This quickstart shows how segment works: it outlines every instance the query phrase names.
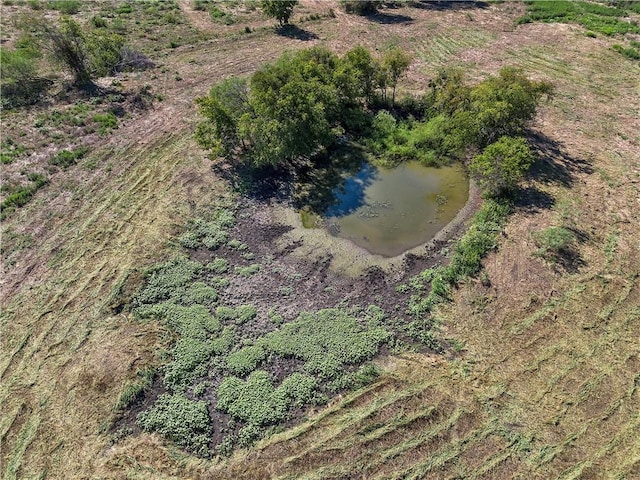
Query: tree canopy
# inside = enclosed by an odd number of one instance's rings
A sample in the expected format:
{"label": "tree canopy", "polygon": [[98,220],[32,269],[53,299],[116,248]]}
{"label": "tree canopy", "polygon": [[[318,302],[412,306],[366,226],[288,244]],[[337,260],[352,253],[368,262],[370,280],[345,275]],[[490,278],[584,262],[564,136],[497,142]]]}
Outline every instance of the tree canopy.
{"label": "tree canopy", "polygon": [[533,155],[525,139],[521,137],[515,137],[503,136],[485,148],[483,152],[473,158],[470,164],[470,171],[485,195],[491,197],[495,197],[511,193],[523,178],[533,162]]}
{"label": "tree canopy", "polygon": [[200,144],[218,154],[229,156],[239,155],[250,160],[256,166],[275,165],[310,156],[332,144],[339,132],[359,130],[366,115],[364,106],[373,99],[376,73],[383,67],[363,47],[356,47],[341,58],[324,47],[315,47],[294,53],[286,53],[277,61],[260,69],[249,80],[239,79],[227,80],[213,87],[207,97],[196,99],[205,120],[197,128],[196,137]]}
{"label": "tree canopy", "polygon": [[[281,166],[293,168],[325,151],[345,134],[359,143],[382,164],[392,165],[404,160],[413,159],[432,165],[467,159],[487,148],[486,152],[475,159],[472,168],[489,195],[499,194],[512,189],[530,163],[531,156],[522,140],[507,137],[518,136],[535,114],[540,97],[551,92],[550,84],[530,80],[519,70],[507,68],[473,86],[466,84],[461,70],[444,70],[434,77],[427,92],[420,97],[406,96],[395,103],[397,83],[410,66],[410,57],[398,48],[389,49],[379,60],[363,47],[357,46],[340,57],[322,46],[282,55],[275,63],[266,65],[247,79],[233,78],[214,86],[207,97],[196,99],[204,120],[197,126],[196,137],[198,142],[213,153],[230,159],[247,161],[254,166]],[[391,88],[391,98],[386,94]]]}
{"label": "tree canopy", "polygon": [[282,25],[288,24],[293,12],[294,7],[298,4],[298,0],[261,0],[260,5],[264,13],[268,16],[276,19]]}

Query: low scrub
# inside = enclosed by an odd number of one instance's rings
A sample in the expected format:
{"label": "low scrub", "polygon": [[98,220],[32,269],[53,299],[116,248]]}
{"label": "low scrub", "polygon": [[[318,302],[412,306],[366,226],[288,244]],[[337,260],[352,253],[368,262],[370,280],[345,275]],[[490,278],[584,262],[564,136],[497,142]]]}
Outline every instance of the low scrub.
{"label": "low scrub", "polygon": [[177,444],[201,456],[209,456],[208,446],[211,436],[210,418],[205,401],[192,401],[182,395],[175,395],[161,394],[150,409],[139,414],[137,418],[138,425],[145,431],[155,431],[160,433]]}
{"label": "low scrub", "polygon": [[4,220],[9,215],[17,209],[27,204],[38,190],[49,183],[49,179],[45,175],[36,173],[29,173],[26,178],[30,181],[30,184],[11,188],[0,206],[0,220]]}
{"label": "low scrub", "polygon": [[536,21],[550,22],[577,23],[592,31],[609,36],[617,34],[634,33],[640,33],[640,28],[637,22],[627,20],[622,18],[628,16],[630,11],[637,11],[637,5],[622,4],[607,6],[595,2],[560,0],[545,0],[535,1],[529,0],[528,5],[528,13],[519,19],[518,23],[528,23]]}
{"label": "low scrub", "polygon": [[82,159],[88,151],[88,147],[80,147],[72,151],[68,150],[63,150],[55,154],[49,161],[50,164],[61,167],[61,168],[65,169],[76,164],[78,160]]}
{"label": "low scrub", "polygon": [[564,227],[552,227],[533,234],[534,239],[538,248],[536,255],[551,261],[555,261],[560,257],[569,253],[576,239],[575,234],[570,230]]}

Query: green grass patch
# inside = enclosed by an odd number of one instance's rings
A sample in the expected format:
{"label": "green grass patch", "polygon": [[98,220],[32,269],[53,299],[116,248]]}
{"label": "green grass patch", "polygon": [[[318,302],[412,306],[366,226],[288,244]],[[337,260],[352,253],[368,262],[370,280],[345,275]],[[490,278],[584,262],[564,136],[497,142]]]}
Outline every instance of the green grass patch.
{"label": "green grass patch", "polygon": [[528,13],[518,20],[519,24],[539,21],[544,22],[575,23],[583,26],[589,30],[609,36],[617,34],[634,33],[640,33],[640,28],[636,22],[631,22],[621,19],[627,16],[630,10],[629,6],[608,6],[593,2],[552,0],[540,0],[536,1],[528,1]]}
{"label": "green grass patch", "polygon": [[21,207],[27,204],[38,190],[49,183],[49,179],[45,175],[36,173],[29,173],[26,178],[32,183],[25,186],[12,187],[9,194],[5,198],[0,205],[0,220],[4,220],[16,209]]}
{"label": "green grass patch", "polygon": [[157,370],[152,368],[140,370],[136,373],[136,378],[131,383],[127,384],[121,393],[116,403],[115,408],[117,410],[126,410],[143,399],[146,392],[151,389],[152,386],[157,375]]}
{"label": "green grass patch", "polygon": [[67,15],[73,15],[79,12],[82,4],[79,0],[56,0],[48,2],[48,8],[54,10],[58,11],[62,14]]}
{"label": "green grass patch", "polygon": [[634,60],[640,60],[640,47],[637,42],[632,42],[632,44],[636,44],[636,46],[625,47],[619,44],[614,44],[612,47],[613,49],[627,58]]}
{"label": "green grass patch", "polygon": [[555,261],[560,257],[569,253],[576,239],[575,234],[570,230],[564,227],[551,227],[539,232],[535,232],[533,236],[538,248],[535,254],[550,261]]}
{"label": "green grass patch", "polygon": [[69,150],[63,150],[56,153],[49,161],[50,164],[61,167],[61,168],[65,169],[76,164],[78,160],[82,159],[86,154],[89,151],[88,147],[83,146],[71,151]]}
{"label": "green grass patch", "polygon": [[117,117],[112,112],[103,113],[95,114],[92,119],[98,124],[98,133],[101,135],[105,135],[113,130],[118,128]]}
{"label": "green grass patch", "polygon": [[16,142],[10,137],[7,137],[0,142],[0,164],[4,165],[13,163],[19,157],[26,152],[26,147]]}
{"label": "green grass patch", "polygon": [[482,258],[497,245],[497,238],[512,208],[511,202],[506,199],[486,199],[483,205],[473,218],[470,227],[456,245],[449,265],[428,270],[421,274],[421,280],[431,281],[431,290],[426,297],[419,293],[412,296],[409,305],[409,312],[419,320],[429,313],[436,304],[449,300],[451,290],[460,280],[477,275],[482,267]]}

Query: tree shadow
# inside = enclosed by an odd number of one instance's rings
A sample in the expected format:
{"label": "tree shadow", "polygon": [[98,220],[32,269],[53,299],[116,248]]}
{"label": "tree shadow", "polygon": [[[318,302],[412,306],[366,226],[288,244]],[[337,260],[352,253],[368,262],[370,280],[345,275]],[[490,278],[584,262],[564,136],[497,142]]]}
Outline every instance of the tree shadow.
{"label": "tree shadow", "polygon": [[539,189],[534,186],[529,186],[524,188],[519,188],[514,199],[514,203],[516,207],[530,213],[533,213],[552,208],[555,204],[555,198],[550,194]]}
{"label": "tree shadow", "polygon": [[580,268],[586,265],[586,263],[578,251],[574,248],[570,248],[563,251],[559,254],[555,256],[555,261],[554,266],[556,270],[560,270],[564,271],[568,273],[574,273],[578,272]]}
{"label": "tree shadow", "polygon": [[562,144],[538,132],[528,132],[528,140],[534,151],[536,159],[530,171],[530,175],[534,180],[551,184],[559,184],[569,188],[574,183],[576,174],[581,173],[591,174],[595,171],[588,161],[570,156],[563,148]]}
{"label": "tree shadow", "polygon": [[489,7],[488,2],[482,1],[474,1],[428,0],[420,0],[412,3],[413,8],[442,11],[447,10],[464,10],[477,8],[484,9]]}
{"label": "tree shadow", "polygon": [[295,25],[289,24],[274,28],[275,32],[279,35],[289,38],[304,41],[308,41],[315,40],[319,38],[317,34],[301,28]]}
{"label": "tree shadow", "polygon": [[366,15],[366,18],[377,23],[387,25],[404,24],[408,24],[413,22],[413,18],[406,15],[385,13],[378,12],[372,14]]}

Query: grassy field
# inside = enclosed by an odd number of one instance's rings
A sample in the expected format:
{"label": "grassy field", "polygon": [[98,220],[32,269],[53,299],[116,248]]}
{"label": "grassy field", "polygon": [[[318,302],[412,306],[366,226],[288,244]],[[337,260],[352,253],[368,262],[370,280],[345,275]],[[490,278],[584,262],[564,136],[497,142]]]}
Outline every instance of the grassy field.
{"label": "grassy field", "polygon": [[[640,241],[638,203],[640,192],[640,70],[635,62],[612,49],[615,43],[628,44],[637,37],[591,36],[577,23],[518,23],[526,7],[509,1],[475,8],[432,6],[393,8],[374,18],[348,16],[321,1],[305,1],[294,20],[303,32],[291,37],[277,36],[257,11],[229,7],[235,19],[231,26],[203,16],[186,2],[160,2],[161,7],[111,8],[107,1],[80,8],[77,19],[101,15],[134,38],[137,31],[146,32],[134,41],[159,67],[117,79],[128,92],[149,84],[154,95],[153,106],[118,119],[118,128],[100,133],[93,120],[103,106],[77,107],[75,115],[86,115],[86,125],[68,125],[52,112],[73,109],[77,99],[16,113],[3,112],[3,134],[18,140],[23,149],[3,144],[3,177],[26,182],[21,171],[47,173],[49,181],[2,222],[3,265],[0,373],[0,461],[3,478],[635,478],[640,476],[640,346]],[[374,360],[385,372],[368,386],[303,411],[304,421],[226,459],[203,460],[190,456],[156,434],[140,433],[117,438],[111,426],[121,394],[141,377],[137,373],[161,364],[174,336],[162,322],[137,320],[125,307],[141,284],[144,270],[181,252],[180,237],[188,221],[210,213],[210,208],[236,200],[192,138],[197,113],[192,98],[205,94],[212,83],[227,76],[250,73],[288,48],[304,48],[317,42],[341,53],[358,42],[377,50],[399,44],[415,57],[403,89],[422,91],[437,68],[450,64],[464,65],[470,78],[484,78],[506,64],[521,66],[529,76],[554,82],[556,94],[543,108],[529,136],[539,153],[532,175],[499,238],[499,248],[486,258],[480,280],[469,280],[453,292],[453,301],[436,307],[442,336],[452,346],[443,353],[383,354]],[[311,291],[321,267],[296,272],[297,261],[282,249],[282,282],[273,298],[251,300],[296,305],[289,297]],[[234,304],[245,301],[267,272],[230,271],[234,291],[224,298]],[[550,228],[564,228],[572,234],[560,255],[553,254],[543,240]],[[48,168],[51,157],[87,144],[89,151],[64,167]],[[3,2],[3,36],[13,41],[8,18],[32,7]],[[337,301],[343,285],[354,281],[330,276],[338,292],[327,291],[322,301]],[[265,263],[256,238],[244,239],[258,258],[241,264]],[[230,364],[240,373],[251,352],[245,351]],[[282,313],[294,320],[299,312],[292,307]]]}

